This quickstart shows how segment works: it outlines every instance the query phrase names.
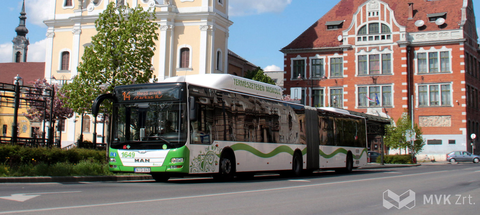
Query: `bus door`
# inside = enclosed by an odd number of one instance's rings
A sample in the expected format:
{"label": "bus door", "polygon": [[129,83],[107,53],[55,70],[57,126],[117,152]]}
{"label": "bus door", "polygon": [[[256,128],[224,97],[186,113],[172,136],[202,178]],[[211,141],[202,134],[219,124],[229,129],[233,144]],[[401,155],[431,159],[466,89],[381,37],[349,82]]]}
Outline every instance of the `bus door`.
{"label": "bus door", "polygon": [[307,137],[307,169],[311,170],[315,169],[319,169],[319,144],[320,146],[319,133],[318,116],[317,111],[315,108],[307,107],[305,107],[305,115],[306,113],[305,122],[305,126]]}

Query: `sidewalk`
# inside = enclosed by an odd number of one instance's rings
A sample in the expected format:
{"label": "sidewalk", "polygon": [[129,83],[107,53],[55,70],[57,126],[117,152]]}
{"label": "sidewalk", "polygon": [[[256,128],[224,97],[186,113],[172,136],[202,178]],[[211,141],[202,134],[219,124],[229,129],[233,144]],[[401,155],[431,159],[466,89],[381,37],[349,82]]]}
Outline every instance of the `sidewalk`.
{"label": "sidewalk", "polygon": [[386,164],[382,165],[379,163],[369,163],[364,167],[360,167],[360,169],[367,169],[384,168],[388,168],[407,167],[414,167],[424,165],[442,165],[449,164],[449,162],[445,161],[441,161],[437,162],[420,162],[416,164]]}

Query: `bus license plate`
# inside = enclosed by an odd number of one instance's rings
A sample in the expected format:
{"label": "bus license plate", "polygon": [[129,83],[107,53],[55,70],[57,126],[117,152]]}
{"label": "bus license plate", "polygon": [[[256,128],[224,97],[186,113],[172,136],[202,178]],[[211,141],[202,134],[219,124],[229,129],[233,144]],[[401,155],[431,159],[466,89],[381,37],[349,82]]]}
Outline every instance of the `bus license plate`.
{"label": "bus license plate", "polygon": [[150,168],[134,168],[134,172],[137,173],[150,173]]}

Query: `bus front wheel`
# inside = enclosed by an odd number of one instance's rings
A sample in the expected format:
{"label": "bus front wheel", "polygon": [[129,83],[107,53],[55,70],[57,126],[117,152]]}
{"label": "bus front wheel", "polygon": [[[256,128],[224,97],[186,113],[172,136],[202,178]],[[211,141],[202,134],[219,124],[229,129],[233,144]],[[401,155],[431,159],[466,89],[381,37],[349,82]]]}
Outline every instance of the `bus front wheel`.
{"label": "bus front wheel", "polygon": [[168,181],[170,177],[165,175],[159,174],[152,174],[152,178],[157,182],[166,182]]}
{"label": "bus front wheel", "polygon": [[234,178],[235,172],[235,161],[232,155],[227,153],[220,158],[220,165],[219,174],[218,178],[222,180],[231,180]]}

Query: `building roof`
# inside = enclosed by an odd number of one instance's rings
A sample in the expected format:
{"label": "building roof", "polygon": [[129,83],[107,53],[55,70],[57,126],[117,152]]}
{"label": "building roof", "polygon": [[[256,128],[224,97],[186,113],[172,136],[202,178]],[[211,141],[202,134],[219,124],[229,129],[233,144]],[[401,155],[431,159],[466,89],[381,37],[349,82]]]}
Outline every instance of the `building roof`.
{"label": "building roof", "polygon": [[[462,7],[464,7],[464,1],[468,1],[470,5],[472,0],[437,0],[433,1],[421,0],[383,0],[394,12],[395,18],[399,25],[406,27],[406,31],[410,33],[422,31],[426,32],[431,31],[460,29],[462,23],[464,23],[462,19]],[[338,40],[338,35],[342,35],[343,31],[348,29],[354,19],[354,15],[361,6],[371,0],[342,0],[322,17],[304,32],[288,45],[281,50],[284,51],[291,49],[300,49],[334,47],[339,47],[344,44]],[[427,15],[445,13],[447,17],[446,24],[441,29],[433,22],[429,22]],[[343,24],[343,28],[337,29],[326,29],[327,23],[331,23],[339,20],[345,20]],[[418,28],[414,22],[418,20],[424,20],[426,25],[422,28]],[[409,4],[413,2],[413,18],[409,20]]]}
{"label": "building roof", "polygon": [[21,77],[23,81],[23,85],[33,85],[37,79],[43,79],[45,75],[45,62],[26,62],[24,63],[0,63],[0,83],[6,83],[13,84],[14,78],[17,74]]}

